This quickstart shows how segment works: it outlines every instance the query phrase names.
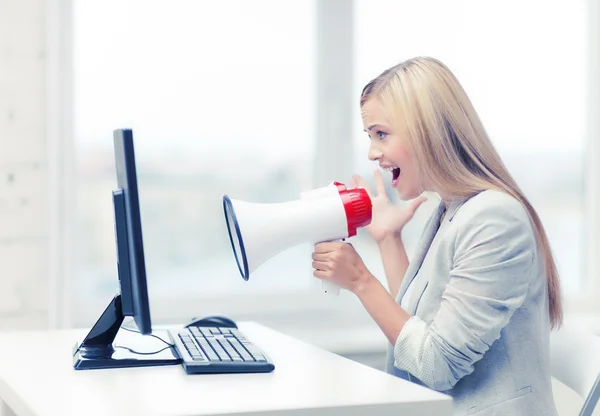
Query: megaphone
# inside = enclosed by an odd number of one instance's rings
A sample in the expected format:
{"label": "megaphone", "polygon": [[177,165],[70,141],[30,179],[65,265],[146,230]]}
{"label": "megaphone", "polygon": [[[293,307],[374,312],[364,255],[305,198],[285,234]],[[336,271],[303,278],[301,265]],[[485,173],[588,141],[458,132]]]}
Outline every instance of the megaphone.
{"label": "megaphone", "polygon": [[[244,280],[248,280],[251,273],[267,260],[282,251],[301,243],[309,242],[315,244],[320,242],[340,240],[356,235],[358,228],[370,224],[372,216],[372,206],[370,198],[366,190],[361,188],[347,189],[343,183],[334,182],[327,186],[301,193],[299,200],[280,203],[251,203],[232,199],[226,194],[223,198],[223,208],[231,245],[238,268]],[[339,287],[325,280],[322,282],[324,293],[339,295]]]}

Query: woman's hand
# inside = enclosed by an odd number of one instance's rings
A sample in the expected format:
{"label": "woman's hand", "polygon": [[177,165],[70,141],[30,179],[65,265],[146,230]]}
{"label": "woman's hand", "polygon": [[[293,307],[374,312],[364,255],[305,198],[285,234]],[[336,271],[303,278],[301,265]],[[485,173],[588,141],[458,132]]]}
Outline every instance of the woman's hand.
{"label": "woman's hand", "polygon": [[402,229],[412,218],[417,208],[427,199],[424,195],[414,199],[406,208],[400,208],[392,204],[386,194],[383,179],[379,170],[375,170],[375,178],[377,195],[372,194],[364,180],[358,175],[353,176],[352,185],[355,187],[364,188],[370,196],[372,204],[372,222],[365,228],[376,242],[380,243],[388,237],[393,236],[400,236]]}
{"label": "woman's hand", "polygon": [[323,242],[315,245],[315,250],[312,255],[313,262],[312,265],[315,270],[312,274],[318,278],[330,281],[343,288],[354,292],[362,285],[368,282],[373,276],[368,270],[360,256],[351,244],[342,242]]}

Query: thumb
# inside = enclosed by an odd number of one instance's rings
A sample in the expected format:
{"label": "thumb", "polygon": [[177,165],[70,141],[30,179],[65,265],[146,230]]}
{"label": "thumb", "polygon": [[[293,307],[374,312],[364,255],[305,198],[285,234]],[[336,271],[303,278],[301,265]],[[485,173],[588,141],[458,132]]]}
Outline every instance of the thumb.
{"label": "thumb", "polygon": [[427,196],[421,195],[410,203],[408,210],[411,215],[413,215],[421,204],[427,200]]}

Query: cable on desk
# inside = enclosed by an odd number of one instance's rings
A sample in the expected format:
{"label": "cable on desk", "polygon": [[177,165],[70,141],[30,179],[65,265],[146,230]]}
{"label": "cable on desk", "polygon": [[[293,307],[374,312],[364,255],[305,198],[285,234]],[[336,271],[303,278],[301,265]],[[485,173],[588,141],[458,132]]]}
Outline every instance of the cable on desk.
{"label": "cable on desk", "polygon": [[[147,335],[155,338],[158,339],[170,347],[175,347],[175,345],[170,343],[166,341],[162,338],[156,335],[152,334],[149,334]],[[127,331],[137,333],[138,333],[139,335],[140,331],[132,328],[129,328],[125,326],[121,326],[121,328]]]}
{"label": "cable on desk", "polygon": [[157,354],[167,349],[172,348],[169,346],[164,347],[161,349],[156,351],[148,352],[142,352],[136,351],[130,348],[125,346],[115,345],[115,348],[120,348],[125,349],[135,354],[144,355],[150,355]]}

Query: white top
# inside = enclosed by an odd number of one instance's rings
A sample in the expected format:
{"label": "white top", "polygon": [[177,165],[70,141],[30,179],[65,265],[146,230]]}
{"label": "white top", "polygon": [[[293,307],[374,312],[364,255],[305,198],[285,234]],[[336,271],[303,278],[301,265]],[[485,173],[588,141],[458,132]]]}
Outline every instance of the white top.
{"label": "white top", "polygon": [[[449,397],[310,345],[255,323],[240,322],[240,329],[269,355],[276,367],[273,373],[258,374],[187,375],[180,365],[160,367],[75,371],[72,366],[72,348],[88,331],[80,330],[48,331],[0,333],[0,405],[3,400],[16,414],[28,416],[111,415],[145,415],[250,415],[255,416],[306,415],[424,415],[451,415],[452,402]],[[121,331],[119,337],[129,333]]]}

